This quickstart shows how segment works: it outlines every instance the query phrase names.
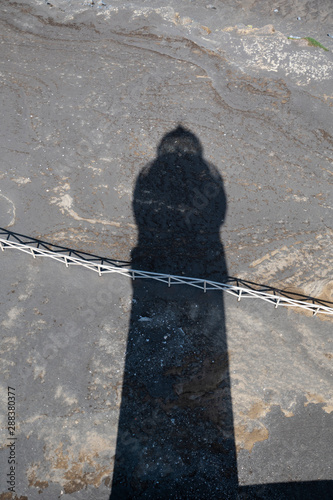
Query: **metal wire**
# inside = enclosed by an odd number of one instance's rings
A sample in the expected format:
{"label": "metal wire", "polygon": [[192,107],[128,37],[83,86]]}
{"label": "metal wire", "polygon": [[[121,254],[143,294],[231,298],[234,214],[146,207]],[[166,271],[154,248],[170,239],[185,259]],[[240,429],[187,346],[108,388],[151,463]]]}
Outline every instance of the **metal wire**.
{"label": "metal wire", "polygon": [[[78,251],[65,247],[58,246],[0,228],[0,247],[3,252],[7,249],[16,249],[33,256],[33,258],[40,257],[50,258],[69,266],[78,265],[98,273],[100,277],[104,274],[120,274],[133,279],[150,279],[164,283],[169,286],[180,285],[187,285],[201,289],[205,292],[215,290],[221,290],[237,297],[238,301],[244,298],[258,298],[277,307],[295,307],[311,311],[314,316],[320,314],[333,315],[333,303],[296,293],[290,293],[265,285],[259,285],[253,282],[231,277],[227,278],[225,283],[197,278],[181,276],[131,269],[128,262],[109,259]],[[287,295],[292,295],[298,298],[292,298]]]}

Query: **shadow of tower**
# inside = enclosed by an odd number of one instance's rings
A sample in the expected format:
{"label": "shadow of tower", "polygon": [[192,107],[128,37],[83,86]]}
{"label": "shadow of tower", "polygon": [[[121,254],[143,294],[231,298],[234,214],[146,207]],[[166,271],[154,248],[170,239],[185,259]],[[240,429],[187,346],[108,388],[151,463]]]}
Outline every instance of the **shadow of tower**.
{"label": "shadow of tower", "polygon": [[[149,279],[134,279],[133,284],[133,303],[129,329],[112,489],[110,499],[143,498],[234,498],[237,487],[237,470],[233,424],[223,294],[219,291],[205,294],[202,290],[181,284],[171,286]],[[222,179],[216,168],[203,159],[201,143],[193,133],[180,126],[163,137],[155,160],[142,169],[138,177],[134,194],[133,208],[139,233],[137,245],[132,252],[132,269],[205,278],[222,282],[227,277],[227,267],[220,232],[226,213],[227,204]]]}

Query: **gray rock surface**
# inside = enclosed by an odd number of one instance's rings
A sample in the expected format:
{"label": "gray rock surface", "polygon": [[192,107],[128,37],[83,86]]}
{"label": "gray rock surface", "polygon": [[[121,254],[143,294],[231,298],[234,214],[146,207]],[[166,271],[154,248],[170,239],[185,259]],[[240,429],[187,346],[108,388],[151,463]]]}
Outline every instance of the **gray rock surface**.
{"label": "gray rock surface", "polygon": [[[2,109],[0,187],[0,227],[72,248],[129,262],[140,234],[131,203],[140,171],[156,158],[160,140],[180,123],[200,140],[205,161],[215,166],[223,181],[227,207],[220,233],[229,275],[333,301],[332,255],[333,71],[332,8],[331,1],[314,2],[216,1],[147,2],[60,0],[21,0],[1,3]],[[1,499],[109,499],[119,430],[125,426],[123,386],[134,388],[126,410],[138,401],[137,411],[162,411],[160,422],[173,417],[186,442],[203,434],[211,445],[204,484],[195,498],[314,498],[311,487],[323,486],[321,498],[327,498],[332,478],[332,434],[333,397],[332,374],[332,320],[274,307],[257,300],[237,302],[229,295],[204,324],[205,300],[182,289],[164,301],[169,301],[167,335],[171,335],[170,353],[181,348],[183,331],[188,341],[178,360],[169,360],[165,372],[158,372],[153,360],[138,390],[130,374],[128,333],[145,334],[152,326],[143,309],[135,309],[136,290],[127,278],[113,275],[100,277],[85,269],[65,266],[49,259],[36,259],[15,250],[6,250],[0,254],[1,276],[0,306],[1,310]],[[174,489],[163,498],[194,498],[195,474],[190,465],[163,467],[150,476],[141,471],[149,462],[139,462],[129,498],[154,498],[151,487],[159,476],[186,484],[179,494]],[[12,496],[5,485],[8,466],[7,386],[16,388],[16,489]],[[201,329],[208,339],[215,328],[222,313],[218,369],[208,368],[212,352],[199,343]],[[213,462],[222,456],[216,443],[227,448],[229,460],[220,491],[209,489],[217,480]],[[291,35],[315,38],[330,51],[287,38]],[[188,358],[200,346],[201,362],[188,372]],[[135,436],[137,449],[152,441],[148,431]],[[154,301],[154,287],[147,286],[156,315],[161,314],[161,299]],[[204,446],[198,446],[198,472],[203,471]],[[161,394],[149,393],[155,372]],[[177,434],[170,440],[170,458],[175,455]],[[196,306],[200,312],[196,327],[192,319]],[[141,390],[147,391],[144,403],[136,399]],[[154,322],[157,337],[164,327]],[[160,428],[156,440],[167,439]],[[177,252],[170,243],[170,261]],[[190,424],[180,427],[185,414]],[[300,489],[308,481],[308,494]],[[235,477],[241,488],[233,489]],[[291,483],[299,490],[287,490]]]}

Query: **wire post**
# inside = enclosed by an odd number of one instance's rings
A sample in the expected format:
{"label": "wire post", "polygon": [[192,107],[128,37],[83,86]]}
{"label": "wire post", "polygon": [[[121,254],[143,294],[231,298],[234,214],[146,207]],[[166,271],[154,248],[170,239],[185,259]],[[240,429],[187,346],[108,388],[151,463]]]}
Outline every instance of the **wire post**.
{"label": "wire post", "polygon": [[315,312],[314,310],[313,316],[316,316],[319,311],[320,311],[320,307],[319,306]]}

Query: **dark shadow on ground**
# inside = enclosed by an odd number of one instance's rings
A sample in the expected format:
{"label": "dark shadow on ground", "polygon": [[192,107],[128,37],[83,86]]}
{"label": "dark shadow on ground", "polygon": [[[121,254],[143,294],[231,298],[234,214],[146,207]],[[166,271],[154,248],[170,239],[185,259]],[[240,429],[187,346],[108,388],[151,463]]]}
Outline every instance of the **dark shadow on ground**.
{"label": "dark shadow on ground", "polygon": [[[129,331],[111,499],[142,498],[232,498],[237,488],[237,471],[232,411],[223,296],[222,291],[209,294],[188,286],[176,285],[169,288],[166,284],[144,279],[136,279],[133,283],[133,303]],[[163,138],[159,146],[157,158],[142,170],[137,180],[133,202],[133,207],[139,232],[138,244],[132,253],[132,268],[188,276],[202,277],[222,282],[226,279],[227,269],[223,246],[220,239],[220,229],[226,215],[226,200],[222,179],[215,167],[204,160],[200,143],[196,136],[179,126]]]}
{"label": "dark shadow on ground", "polygon": [[313,481],[282,483],[275,483],[258,485],[244,486],[239,488],[239,498],[243,499],[282,500],[312,500],[316,499],[325,500],[329,500],[333,498],[333,481],[327,480],[321,481]]}
{"label": "dark shadow on ground", "polygon": [[[206,293],[201,290],[184,285],[171,286],[148,279],[134,279],[133,284],[133,302],[129,330],[112,490],[110,500],[143,498],[156,499],[295,499],[332,498],[332,481],[316,481],[238,486],[238,480],[230,384],[223,292]],[[138,243],[132,252],[132,269],[203,278],[225,283],[227,279],[227,266],[220,232],[226,213],[227,205],[222,179],[216,168],[204,160],[199,140],[189,131],[179,127],[163,137],[159,146],[157,158],[142,170],[137,180],[133,202],[133,208],[139,233]]]}

